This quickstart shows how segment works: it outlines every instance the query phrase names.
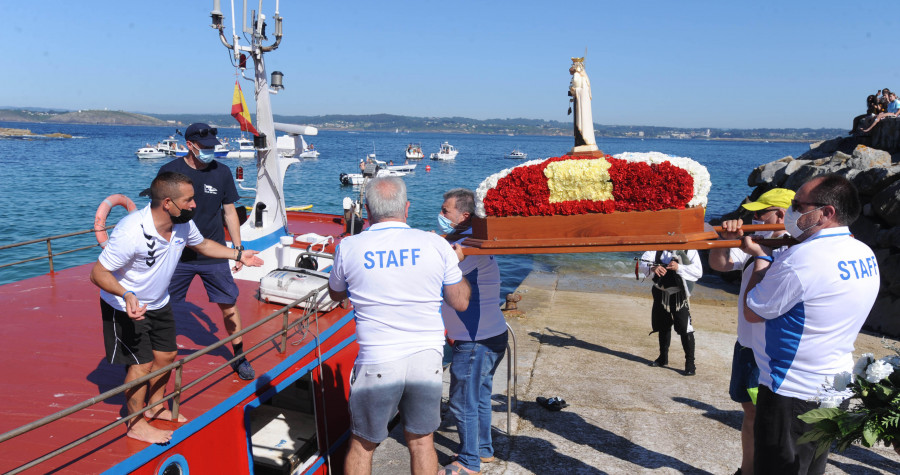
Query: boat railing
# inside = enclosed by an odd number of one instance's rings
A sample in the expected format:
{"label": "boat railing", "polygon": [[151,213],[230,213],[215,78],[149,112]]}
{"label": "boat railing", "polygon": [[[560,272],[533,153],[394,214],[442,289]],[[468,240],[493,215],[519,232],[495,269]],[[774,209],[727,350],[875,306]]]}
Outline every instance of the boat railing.
{"label": "boat railing", "polygon": [[[94,244],[77,248],[55,253],[53,252],[52,241],[59,239],[72,237],[86,234],[100,232],[94,229],[79,231],[37,239],[15,243],[0,246],[0,251],[25,246],[42,243],[46,243],[46,255],[42,255],[4,264],[0,264],[0,268],[12,266],[44,259],[48,259],[50,273],[54,273],[54,262],[52,258],[97,247],[100,244]],[[104,227],[107,231],[115,227],[113,225]]]}
{"label": "boat railing", "polygon": [[[280,338],[277,344],[278,352],[285,354],[290,332],[297,328],[303,336],[309,328],[311,318],[335,308],[339,303],[333,302],[321,303],[317,300],[320,293],[327,290],[327,283],[228,337],[219,341],[169,365],[140,378],[86,400],[78,404],[7,432],[0,435],[0,444],[66,417],[125,392],[136,386],[146,383],[152,379],[174,370],[174,388],[172,392],[161,399],[158,404],[166,405],[171,399],[173,419],[177,420],[183,393],[214,375],[233,362]],[[229,360],[188,383],[183,385],[183,368],[189,363],[219,348],[269,322],[281,317],[282,321],[281,329]],[[124,423],[142,415],[148,408],[143,408],[137,412],[131,413],[57,449],[12,470],[7,474],[16,474],[40,464],[93,439]],[[295,308],[303,309],[302,317],[290,322],[290,311]]]}

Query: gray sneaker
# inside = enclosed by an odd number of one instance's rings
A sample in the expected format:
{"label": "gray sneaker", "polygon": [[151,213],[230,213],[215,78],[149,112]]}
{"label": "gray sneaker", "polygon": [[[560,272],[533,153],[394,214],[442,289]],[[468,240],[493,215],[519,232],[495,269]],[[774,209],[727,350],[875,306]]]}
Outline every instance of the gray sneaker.
{"label": "gray sneaker", "polygon": [[231,363],[231,366],[238,375],[242,380],[253,380],[255,377],[255,372],[252,367],[249,361],[245,357]]}

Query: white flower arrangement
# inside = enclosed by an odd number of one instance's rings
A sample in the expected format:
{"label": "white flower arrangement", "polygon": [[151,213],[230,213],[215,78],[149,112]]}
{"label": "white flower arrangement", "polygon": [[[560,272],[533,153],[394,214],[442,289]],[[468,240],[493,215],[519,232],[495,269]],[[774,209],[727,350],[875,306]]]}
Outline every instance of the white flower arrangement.
{"label": "white flower arrangement", "polygon": [[[900,349],[883,341],[883,346],[892,349],[896,354],[875,360],[873,353],[865,353],[855,362],[852,373],[845,372],[839,373],[825,383],[815,399],[821,406],[798,417],[805,422],[814,425],[812,429],[798,439],[798,443],[816,442],[818,454],[824,453],[834,443],[838,451],[843,451],[853,443],[860,442],[868,448],[879,441],[892,446],[900,453],[900,398],[900,362]],[[839,408],[846,403],[846,409]],[[854,405],[851,400],[859,400]]]}

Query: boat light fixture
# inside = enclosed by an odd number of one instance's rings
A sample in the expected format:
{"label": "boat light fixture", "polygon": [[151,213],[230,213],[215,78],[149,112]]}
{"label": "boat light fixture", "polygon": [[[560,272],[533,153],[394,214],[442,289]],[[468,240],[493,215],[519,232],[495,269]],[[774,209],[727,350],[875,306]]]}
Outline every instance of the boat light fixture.
{"label": "boat light fixture", "polygon": [[223,24],[224,16],[221,11],[220,4],[220,0],[214,0],[214,5],[213,9],[210,14],[211,15],[212,23],[211,27],[215,29],[222,28]]}
{"label": "boat light fixture", "polygon": [[236,177],[236,181],[241,182],[243,181],[243,168],[242,166],[238,166],[235,171]]}
{"label": "boat light fixture", "polygon": [[283,83],[283,73],[279,71],[273,71],[271,74],[271,87],[277,90],[281,90],[284,88]]}

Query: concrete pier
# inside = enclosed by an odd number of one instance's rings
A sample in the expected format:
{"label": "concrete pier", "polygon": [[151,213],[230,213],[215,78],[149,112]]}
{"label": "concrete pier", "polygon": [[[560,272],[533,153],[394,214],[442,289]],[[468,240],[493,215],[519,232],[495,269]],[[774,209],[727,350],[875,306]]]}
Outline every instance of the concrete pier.
{"label": "concrete pier", "polygon": [[[737,317],[735,288],[729,288],[716,278],[702,279],[691,302],[696,338],[697,376],[683,377],[684,357],[677,335],[673,335],[669,368],[653,368],[646,365],[658,355],[656,334],[650,335],[650,283],[621,278],[605,279],[560,270],[556,272],[532,272],[517,289],[524,297],[517,305],[525,316],[507,318],[518,339],[518,404],[512,415],[511,431],[507,434],[506,363],[502,363],[494,381],[494,442],[496,462],[481,465],[484,474],[564,473],[569,474],[694,473],[731,474],[741,465],[740,427],[742,415],[740,405],[729,399],[728,388]],[[900,473],[900,457],[891,448],[854,446],[842,454],[831,454],[827,473],[844,474]],[[409,473],[409,459],[400,426],[376,451],[373,474]],[[440,464],[449,463],[458,443],[453,418],[445,411],[449,374],[445,375],[444,423],[434,437]],[[888,354],[877,335],[859,334],[855,355],[871,351],[878,357]],[[561,396],[570,406],[559,412],[549,412],[534,401],[538,397]]]}

